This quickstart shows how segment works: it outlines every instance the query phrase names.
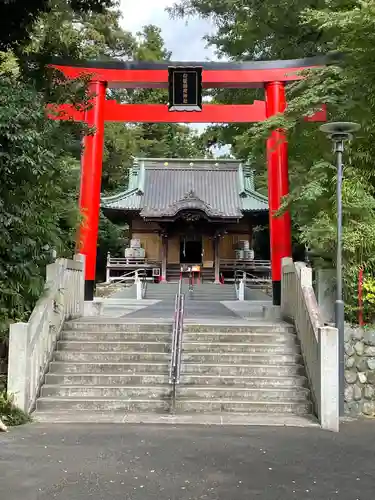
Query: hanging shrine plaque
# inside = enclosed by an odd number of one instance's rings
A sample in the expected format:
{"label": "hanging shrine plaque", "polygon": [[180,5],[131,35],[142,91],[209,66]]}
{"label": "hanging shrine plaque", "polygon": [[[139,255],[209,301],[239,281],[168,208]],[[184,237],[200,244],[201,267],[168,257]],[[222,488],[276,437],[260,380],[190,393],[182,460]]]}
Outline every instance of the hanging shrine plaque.
{"label": "hanging shrine plaque", "polygon": [[169,67],[169,111],[202,111],[202,67]]}

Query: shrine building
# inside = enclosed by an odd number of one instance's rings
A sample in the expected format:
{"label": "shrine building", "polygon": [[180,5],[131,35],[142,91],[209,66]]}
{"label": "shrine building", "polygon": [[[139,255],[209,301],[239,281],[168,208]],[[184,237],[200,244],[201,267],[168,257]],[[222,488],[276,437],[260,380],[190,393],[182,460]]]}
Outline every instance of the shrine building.
{"label": "shrine building", "polygon": [[268,202],[266,197],[254,189],[253,169],[237,160],[199,159],[157,159],[137,158],[130,170],[127,189],[113,196],[102,198],[101,206],[105,216],[116,223],[129,226],[130,238],[141,248],[127,249],[121,259],[108,259],[107,270],[118,274],[144,267],[150,276],[160,274],[161,281],[174,281],[187,266],[199,271],[199,277],[204,281],[218,282],[224,278],[231,280],[237,270],[252,271],[270,271],[268,240],[266,254],[254,253],[254,227],[268,226]]}

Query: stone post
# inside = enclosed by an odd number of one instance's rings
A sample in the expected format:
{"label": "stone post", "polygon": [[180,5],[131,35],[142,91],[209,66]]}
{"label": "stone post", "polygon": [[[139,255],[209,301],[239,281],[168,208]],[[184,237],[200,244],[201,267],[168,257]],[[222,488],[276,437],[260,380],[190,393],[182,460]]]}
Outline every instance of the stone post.
{"label": "stone post", "polygon": [[214,265],[215,283],[220,283],[220,263],[219,250],[219,246],[220,240],[218,236],[215,236],[214,241]]}
{"label": "stone post", "polygon": [[82,263],[82,271],[79,275],[78,284],[77,296],[79,304],[79,310],[78,317],[83,316],[84,314],[84,310],[85,296],[84,298],[85,290],[85,256],[82,254],[75,254],[74,256],[74,260]]}
{"label": "stone post", "polygon": [[244,301],[245,299],[245,280],[243,279],[242,278],[239,282],[239,293],[238,300],[240,301]]}
{"label": "stone post", "polygon": [[338,331],[335,327],[319,327],[319,338],[320,384],[319,418],[322,428],[337,432],[339,431],[339,376]]}
{"label": "stone post", "polygon": [[140,278],[138,277],[137,277],[135,282],[136,286],[136,292],[137,300],[141,300],[143,299],[142,292],[142,282]]}
{"label": "stone post", "polygon": [[14,396],[14,404],[23,411],[28,412],[30,375],[29,370],[29,355],[28,351],[29,341],[29,325],[26,323],[15,323],[10,325],[9,340],[8,371],[7,388],[8,394]]}
{"label": "stone post", "polygon": [[335,323],[335,315],[334,311],[335,299],[335,271],[332,269],[319,269],[315,271],[316,277],[316,292],[317,300],[323,321],[326,323]]}
{"label": "stone post", "polygon": [[165,282],[167,278],[167,265],[168,245],[168,237],[164,234],[161,235],[162,243],[162,252],[161,273],[161,281]]}

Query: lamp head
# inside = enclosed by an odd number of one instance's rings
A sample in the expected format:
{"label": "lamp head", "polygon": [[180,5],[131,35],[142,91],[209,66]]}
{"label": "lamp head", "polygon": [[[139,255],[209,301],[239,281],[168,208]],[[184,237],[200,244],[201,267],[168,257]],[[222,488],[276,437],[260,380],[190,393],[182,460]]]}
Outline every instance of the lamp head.
{"label": "lamp head", "polygon": [[352,138],[354,132],[358,131],[360,128],[360,124],[353,122],[329,122],[331,123],[326,123],[320,126],[320,130],[324,133],[328,135],[331,139],[335,141],[339,141],[348,140]]}

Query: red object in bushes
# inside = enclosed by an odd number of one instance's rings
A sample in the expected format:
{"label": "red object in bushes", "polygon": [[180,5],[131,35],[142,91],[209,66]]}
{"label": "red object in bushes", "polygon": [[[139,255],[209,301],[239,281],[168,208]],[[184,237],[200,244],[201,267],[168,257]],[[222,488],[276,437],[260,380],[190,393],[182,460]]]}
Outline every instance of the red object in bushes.
{"label": "red object in bushes", "polygon": [[363,268],[361,267],[359,271],[358,284],[358,322],[360,326],[364,326],[363,315]]}

